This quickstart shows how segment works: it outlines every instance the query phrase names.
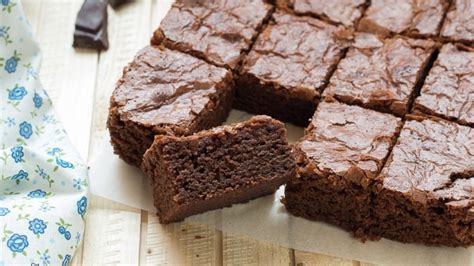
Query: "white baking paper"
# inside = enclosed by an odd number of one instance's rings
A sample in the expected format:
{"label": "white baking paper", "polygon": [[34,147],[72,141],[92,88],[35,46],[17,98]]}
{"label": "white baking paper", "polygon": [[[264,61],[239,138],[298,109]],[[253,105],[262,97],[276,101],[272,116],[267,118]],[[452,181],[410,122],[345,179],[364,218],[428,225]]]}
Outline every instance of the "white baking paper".
{"label": "white baking paper", "polygon": [[[283,194],[283,186],[275,194],[257,199],[244,204],[237,204],[231,207],[213,211],[187,218],[184,222],[209,225],[225,232],[242,235],[255,239],[260,240],[295,249],[384,265],[474,265],[474,247],[468,248],[427,247],[422,245],[406,244],[384,239],[380,241],[363,243],[352,238],[350,234],[336,227],[320,222],[309,221],[289,215],[280,201]],[[123,162],[114,154],[107,137],[96,157],[92,159],[90,173],[91,192],[99,196],[113,200],[133,207],[155,212],[153,205],[153,199],[149,185],[138,168],[130,166]],[[233,110],[226,123],[242,121],[252,116],[240,111]],[[290,143],[302,137],[303,129],[287,125]]]}

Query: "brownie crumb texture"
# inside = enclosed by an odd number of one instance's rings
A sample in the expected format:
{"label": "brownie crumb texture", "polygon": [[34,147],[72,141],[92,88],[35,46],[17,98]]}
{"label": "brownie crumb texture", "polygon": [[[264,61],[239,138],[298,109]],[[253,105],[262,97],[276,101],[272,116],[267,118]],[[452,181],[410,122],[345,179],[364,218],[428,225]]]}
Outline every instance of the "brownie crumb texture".
{"label": "brownie crumb texture", "polygon": [[283,123],[266,116],[257,116],[247,121],[232,125],[223,126],[200,132],[187,137],[157,136],[152,146],[145,154],[142,168],[151,181],[154,192],[156,208],[161,222],[167,223],[181,220],[188,216],[209,210],[225,207],[235,203],[245,202],[251,199],[271,193],[295,175],[295,162],[286,139],[286,130]]}

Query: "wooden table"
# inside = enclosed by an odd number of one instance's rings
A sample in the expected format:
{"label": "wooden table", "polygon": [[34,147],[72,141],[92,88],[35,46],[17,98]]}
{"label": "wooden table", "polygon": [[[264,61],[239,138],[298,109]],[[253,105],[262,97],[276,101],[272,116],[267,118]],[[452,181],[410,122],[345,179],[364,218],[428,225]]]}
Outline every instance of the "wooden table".
{"label": "wooden table", "polygon": [[[52,98],[72,141],[85,159],[93,158],[105,134],[105,126],[109,97],[120,74],[122,69],[138,50],[147,44],[152,32],[159,24],[158,19],[167,11],[170,0],[144,0],[131,3],[118,10],[109,9],[109,33],[110,49],[105,52],[74,50],[71,46],[75,18],[81,4],[82,0],[23,0],[24,9],[43,52],[43,61],[40,77],[44,86]],[[324,255],[308,253],[221,232],[208,227],[179,223],[163,226],[159,224],[154,214],[132,208],[100,198],[91,195],[91,202],[87,218],[85,238],[73,261],[73,265],[127,264],[131,265],[144,264],[156,265],[160,264],[179,265],[189,264],[218,265],[353,265],[369,264]]]}

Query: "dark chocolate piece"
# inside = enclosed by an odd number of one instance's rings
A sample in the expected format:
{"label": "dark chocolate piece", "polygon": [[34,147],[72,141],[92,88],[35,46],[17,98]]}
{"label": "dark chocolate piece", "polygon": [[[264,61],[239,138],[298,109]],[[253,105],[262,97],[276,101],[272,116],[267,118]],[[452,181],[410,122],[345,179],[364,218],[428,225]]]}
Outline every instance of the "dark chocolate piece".
{"label": "dark chocolate piece", "polygon": [[108,0],[108,2],[111,6],[111,7],[115,9],[123,5],[128,2],[130,2],[133,0]]}
{"label": "dark chocolate piece", "polygon": [[241,123],[219,127],[185,137],[157,136],[153,144],[144,157],[142,168],[146,174],[151,180],[153,188],[155,203],[161,223],[168,223],[178,221],[195,214],[244,202],[273,192],[295,175],[295,161],[291,154],[291,149],[286,140],[286,130],[284,124],[267,116],[256,116],[249,120]]}
{"label": "dark chocolate piece", "polygon": [[107,25],[108,21],[107,10],[107,3],[103,1],[93,0],[85,0],[77,16],[75,26],[73,47],[82,48],[88,48],[101,50],[108,49],[109,44],[108,39]]}
{"label": "dark chocolate piece", "polygon": [[176,136],[189,135],[204,129],[219,125],[225,120],[231,107],[233,96],[233,85],[231,72],[225,69],[214,66],[204,61],[183,53],[160,47],[147,46],[139,52],[133,61],[124,69],[124,73],[112,95],[109,112],[108,125],[115,153],[128,163],[139,166],[145,151],[152,143],[155,135],[172,135]]}

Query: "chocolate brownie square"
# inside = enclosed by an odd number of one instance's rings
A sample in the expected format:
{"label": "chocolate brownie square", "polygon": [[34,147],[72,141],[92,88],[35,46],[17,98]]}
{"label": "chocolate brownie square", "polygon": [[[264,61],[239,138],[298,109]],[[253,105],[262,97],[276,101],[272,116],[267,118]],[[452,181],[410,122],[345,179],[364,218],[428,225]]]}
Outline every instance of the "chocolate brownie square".
{"label": "chocolate brownie square", "polygon": [[422,113],[430,115],[438,116],[464,124],[474,126],[474,48],[469,48],[462,45],[447,44],[442,47],[441,51],[430,72],[426,79],[421,91],[421,95],[416,99],[413,110],[417,113]]}
{"label": "chocolate brownie square", "polygon": [[356,23],[359,19],[365,6],[366,0],[341,0],[337,1],[317,0],[289,0],[288,2],[289,6],[293,9],[296,14],[309,15],[315,16],[324,20],[330,21],[336,23],[341,24],[348,27],[355,27]]}
{"label": "chocolate brownie square", "polygon": [[244,52],[248,51],[259,30],[264,22],[270,17],[272,9],[271,5],[266,3],[262,0],[237,0],[203,1],[178,0],[174,4],[166,16],[162,21],[160,26],[154,33],[152,40],[152,44],[157,44],[164,43],[167,47],[191,54],[218,66],[224,66],[231,69],[235,69],[238,65]]}
{"label": "chocolate brownie square", "polygon": [[403,242],[416,242],[430,245],[467,246],[474,245],[474,129],[446,121],[425,119],[420,121],[412,120],[406,121],[398,141],[381,174],[374,201],[374,214],[378,222],[371,228],[371,232],[377,235]]}
{"label": "chocolate brownie square", "polygon": [[290,213],[309,219],[325,221],[340,226],[345,229],[353,232],[359,237],[365,237],[364,231],[373,221],[370,215],[371,201],[371,192],[370,187],[379,173],[401,127],[401,119],[392,115],[335,102],[330,103],[321,102],[303,139],[293,147],[297,163],[297,176],[289,181],[286,186],[284,203]]}
{"label": "chocolate brownie square", "polygon": [[152,146],[145,154],[142,167],[147,176],[151,179],[154,192],[155,204],[161,224],[178,221],[192,215],[242,202],[274,192],[277,188],[295,175],[295,162],[286,139],[286,130],[284,124],[267,116],[256,116],[249,120],[241,123],[223,126],[200,132],[187,137],[157,136]]}
{"label": "chocolate brownie square", "polygon": [[450,7],[445,19],[443,25],[441,32],[441,36],[445,39],[452,41],[457,41],[462,42],[468,45],[474,46],[474,0],[454,0]]}
{"label": "chocolate brownie square", "polygon": [[278,11],[273,14],[273,20],[258,37],[256,42],[244,62],[236,82],[236,96],[235,107],[253,113],[269,115],[278,119],[302,126],[307,125],[309,118],[313,115],[320,98],[320,92],[327,83],[329,77],[345,50],[349,36],[347,31],[342,26],[337,27],[313,18],[295,16]]}
{"label": "chocolate brownie square", "polygon": [[115,153],[128,163],[136,166],[140,165],[144,152],[152,143],[155,135],[174,135],[178,136],[187,135],[221,124],[226,118],[231,107],[233,96],[233,88],[232,73],[224,68],[217,67],[189,55],[161,47],[147,46],[138,53],[133,61],[124,70],[123,75],[118,82],[110,101],[109,115],[107,123]]}
{"label": "chocolate brownie square", "polygon": [[367,33],[356,34],[355,42],[346,55],[340,62],[325,91],[324,96],[332,97],[347,103],[360,105],[364,107],[394,114],[402,117],[408,110],[410,101],[414,98],[417,84],[425,74],[427,65],[434,51],[434,42],[426,40],[417,40],[400,37],[387,39]]}
{"label": "chocolate brownie square", "polygon": [[443,15],[448,6],[448,1],[444,0],[372,0],[370,5],[362,19],[360,21],[358,26],[359,30],[371,32],[386,35],[400,34],[412,37],[422,37],[424,38],[437,36],[442,21]]}

